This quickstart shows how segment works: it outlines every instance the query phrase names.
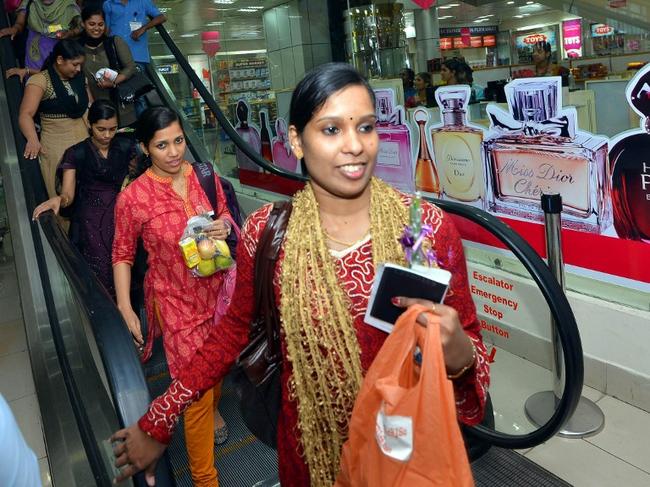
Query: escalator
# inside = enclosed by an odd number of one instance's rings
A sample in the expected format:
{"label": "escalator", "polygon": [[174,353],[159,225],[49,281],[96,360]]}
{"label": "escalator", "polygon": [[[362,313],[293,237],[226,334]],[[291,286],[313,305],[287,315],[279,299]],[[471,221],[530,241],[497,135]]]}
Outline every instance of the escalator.
{"label": "escalator", "polygon": [[[38,163],[21,158],[24,142],[17,125],[18,104],[21,97],[21,87],[15,76],[0,87],[7,109],[0,116],[0,128],[5,144],[2,163],[10,222],[20,283],[21,299],[53,479],[60,485],[110,485],[114,473],[108,436],[121,426],[132,423],[145,411],[152,393],[158,393],[165,385],[165,364],[160,350],[143,371],[126,327],[113,303],[76,250],[72,247],[52,214],[41,216],[38,224],[29,221],[32,209],[46,197]],[[528,448],[541,443],[556,433],[576,407],[583,386],[582,350],[575,320],[564,294],[544,263],[526,242],[495,217],[474,208],[441,201],[435,201],[445,210],[482,226],[498,237],[522,262],[538,286],[556,322],[561,324],[558,331],[566,370],[564,393],[549,421],[538,429],[515,435],[484,427],[472,428],[467,434],[502,448]],[[274,485],[277,481],[275,455],[254,439],[239,420],[236,399],[225,383],[222,412],[231,429],[231,439],[216,455],[222,485]],[[160,37],[188,80],[215,116],[225,139],[229,140],[277,181],[293,181],[293,186],[305,182],[302,176],[284,171],[270,164],[244,143],[164,28],[159,26]],[[172,458],[159,463],[156,485],[190,485],[182,439],[178,437],[168,451]],[[219,138],[200,129],[191,131],[192,122],[181,112],[187,134],[190,160],[213,160]],[[243,186],[233,178],[244,208],[250,210],[263,201],[286,197],[281,194]],[[178,101],[162,77],[153,68],[149,73],[156,86],[156,95],[166,106],[177,107]],[[1,39],[0,56],[2,72],[11,67],[14,59],[9,39]],[[5,13],[0,11],[0,29],[6,25]],[[142,475],[133,480],[136,485],[144,485]]]}

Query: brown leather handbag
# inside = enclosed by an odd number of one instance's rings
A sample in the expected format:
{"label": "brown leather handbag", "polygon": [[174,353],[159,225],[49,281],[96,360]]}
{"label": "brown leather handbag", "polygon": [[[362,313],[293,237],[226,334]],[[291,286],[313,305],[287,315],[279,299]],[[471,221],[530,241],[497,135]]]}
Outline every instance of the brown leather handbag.
{"label": "brown leather handbag", "polygon": [[259,241],[255,257],[254,285],[255,289],[255,310],[250,332],[250,342],[240,354],[235,364],[233,374],[236,390],[240,400],[240,409],[244,422],[248,428],[259,440],[276,449],[277,423],[281,400],[281,376],[282,354],[280,348],[280,321],[278,305],[275,299],[273,280],[276,265],[287,227],[292,208],[291,201],[275,202]]}

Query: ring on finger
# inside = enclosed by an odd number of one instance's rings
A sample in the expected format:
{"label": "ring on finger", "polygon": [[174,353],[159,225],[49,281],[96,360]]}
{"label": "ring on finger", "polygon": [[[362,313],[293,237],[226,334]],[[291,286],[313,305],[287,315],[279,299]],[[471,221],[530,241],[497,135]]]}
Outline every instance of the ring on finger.
{"label": "ring on finger", "polygon": [[435,313],[436,305],[434,304],[433,303],[430,307],[430,311]]}

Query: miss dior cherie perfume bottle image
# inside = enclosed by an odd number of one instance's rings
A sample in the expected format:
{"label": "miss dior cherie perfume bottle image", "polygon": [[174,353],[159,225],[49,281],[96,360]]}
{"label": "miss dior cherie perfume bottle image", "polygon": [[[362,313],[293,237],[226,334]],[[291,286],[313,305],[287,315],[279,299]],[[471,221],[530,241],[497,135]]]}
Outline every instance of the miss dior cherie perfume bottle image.
{"label": "miss dior cherie perfume bottle image", "polygon": [[539,221],[543,219],[539,197],[544,193],[560,193],[563,201],[563,227],[595,233],[602,233],[612,224],[611,193],[607,138],[580,131],[576,127],[577,114],[574,108],[568,107],[561,109],[561,77],[516,79],[505,87],[510,113],[488,104],[487,110],[491,125],[484,144],[488,183],[487,196],[489,210],[526,219]]}
{"label": "miss dior cherie perfume bottle image", "polygon": [[377,103],[376,110],[377,117],[376,130],[380,140],[375,171],[375,175],[396,188],[408,192],[414,192],[415,188],[412,159],[412,138],[411,129],[405,121],[403,106],[394,106],[394,92],[389,89],[375,90]]}
{"label": "miss dior cherie perfume bottle image", "polygon": [[[250,121],[250,107],[246,101],[242,99],[237,102],[236,109],[236,115],[237,121],[235,128],[238,133],[247,144],[257,153],[261,153],[261,139],[258,129]],[[263,170],[250,159],[236,146],[236,160],[240,169],[248,170],[258,172]]]}
{"label": "miss dior cherie perfume bottle image", "polygon": [[272,153],[274,164],[279,167],[288,171],[301,173],[301,171],[298,159],[294,156],[288,137],[288,130],[286,121],[282,118],[277,118],[275,124],[276,137],[273,138],[272,143]]}
{"label": "miss dior cherie perfume bottle image", "polygon": [[646,65],[629,83],[626,92],[628,103],[641,118],[640,129],[630,130],[619,135],[611,141],[612,147],[609,154],[612,176],[612,198],[614,225],[616,232],[620,238],[650,242],[650,65]]}
{"label": "miss dior cherie perfume bottle image", "polygon": [[437,169],[433,159],[432,159],[426,132],[425,128],[429,119],[429,111],[422,109],[416,109],[413,114],[413,119],[418,126],[419,140],[419,147],[417,157],[415,177],[415,182],[416,190],[429,193],[436,197],[440,197],[440,182]]}
{"label": "miss dior cherie perfume bottle image", "polygon": [[484,199],[485,190],[484,167],[482,157],[483,130],[479,127],[473,127],[468,124],[466,108],[470,98],[471,90],[469,86],[458,85],[443,87],[436,90],[435,96],[441,111],[443,125],[431,127],[431,132],[434,154],[434,159],[440,179],[442,198],[468,203],[477,201],[481,207]]}

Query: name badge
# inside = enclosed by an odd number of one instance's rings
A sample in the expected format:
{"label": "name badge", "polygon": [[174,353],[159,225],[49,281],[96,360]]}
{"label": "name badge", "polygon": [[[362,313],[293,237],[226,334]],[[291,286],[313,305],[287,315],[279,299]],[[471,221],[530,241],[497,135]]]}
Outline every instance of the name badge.
{"label": "name badge", "polygon": [[135,21],[131,21],[130,23],[129,21],[130,31],[132,32],[141,28],[142,26],[142,22]]}
{"label": "name badge", "polygon": [[49,25],[48,26],[48,33],[52,34],[63,30],[63,28],[61,24],[51,24]]}

